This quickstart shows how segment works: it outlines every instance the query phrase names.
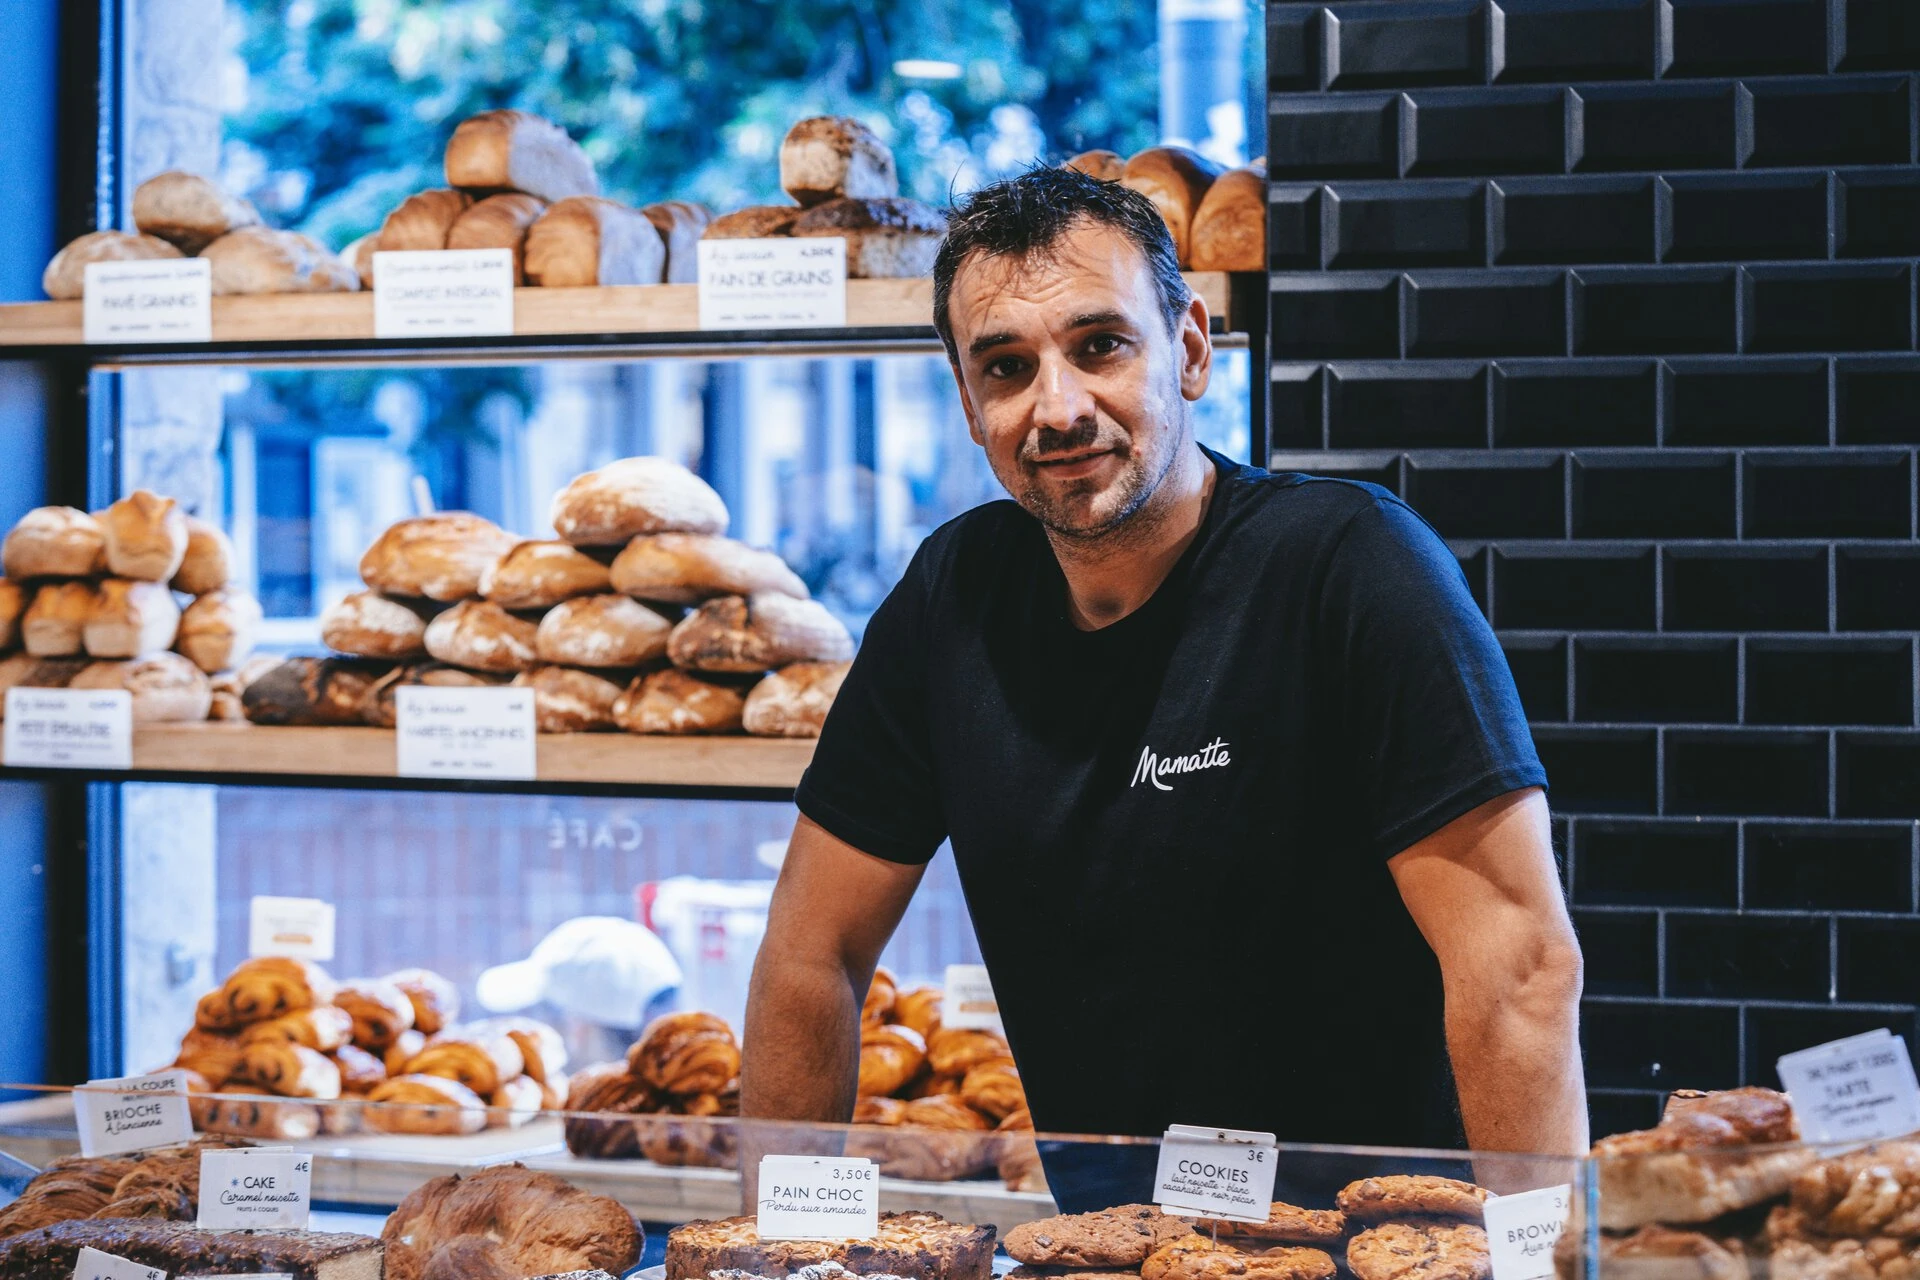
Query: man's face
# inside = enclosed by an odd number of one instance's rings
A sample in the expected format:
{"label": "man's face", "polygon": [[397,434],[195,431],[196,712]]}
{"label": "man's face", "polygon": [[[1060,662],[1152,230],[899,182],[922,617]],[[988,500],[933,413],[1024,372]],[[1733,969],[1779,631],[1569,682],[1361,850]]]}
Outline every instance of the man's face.
{"label": "man's face", "polygon": [[1030,261],[970,256],[956,274],[948,309],[958,356],[957,375],[972,434],[1006,491],[1051,531],[1071,537],[1096,537],[1121,525],[1148,500],[1190,437],[1188,405],[1206,390],[1211,355],[1204,306],[1197,302],[1170,333],[1145,256],[1122,232],[1087,221],[1067,233],[1044,258]]}

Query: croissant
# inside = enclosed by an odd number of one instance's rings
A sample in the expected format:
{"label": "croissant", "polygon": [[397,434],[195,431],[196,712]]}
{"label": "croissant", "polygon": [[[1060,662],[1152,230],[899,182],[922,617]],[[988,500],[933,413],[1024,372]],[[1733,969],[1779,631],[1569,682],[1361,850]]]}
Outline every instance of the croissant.
{"label": "croissant", "polygon": [[458,1016],[460,1005],[458,990],[449,980],[430,970],[417,968],[403,970],[387,975],[385,980],[398,988],[412,1003],[415,1013],[413,1028],[428,1036],[436,1035]]}
{"label": "croissant", "polygon": [[652,1087],[630,1074],[624,1063],[614,1062],[584,1069],[574,1075],[565,1102],[564,1136],[567,1147],[576,1156],[613,1159],[630,1158],[639,1155],[639,1121],[609,1119],[658,1111],[661,1099]]}
{"label": "croissant", "polygon": [[989,1122],[953,1097],[943,1096],[904,1103],[900,1126],[857,1129],[850,1134],[846,1149],[849,1156],[864,1156],[878,1162],[883,1175],[923,1181],[946,1181],[972,1176],[992,1166],[996,1154],[995,1139],[988,1135]]}
{"label": "croissant", "polygon": [[956,1094],[961,1090],[963,1076],[938,1074],[929,1067],[922,1070],[901,1094],[908,1100]]}
{"label": "croissant", "polygon": [[517,1017],[499,1017],[467,1025],[465,1032],[469,1037],[479,1035],[489,1036],[503,1034],[512,1040],[522,1054],[525,1074],[540,1084],[546,1084],[550,1075],[559,1076],[567,1064],[568,1055],[564,1040],[558,1031],[550,1025],[531,1018]]}
{"label": "croissant", "polygon": [[660,1117],[642,1122],[639,1143],[640,1154],[656,1164],[675,1167],[729,1168],[735,1163],[736,1147],[731,1125],[706,1119],[695,1119]]}
{"label": "croissant", "polygon": [[915,1032],[902,1026],[881,1026],[869,1025],[861,1041],[857,1094],[862,1097],[879,1097],[892,1095],[912,1081],[927,1059],[926,1042]]}
{"label": "croissant", "polygon": [[200,1030],[210,1032],[223,1032],[235,1030],[242,1024],[235,1017],[229,1003],[226,990],[222,987],[209,992],[202,996],[196,1004],[195,1025]]}
{"label": "croissant", "polygon": [[1047,1187],[1037,1142],[1031,1135],[1034,1128],[1030,1112],[1023,1106],[1005,1117],[996,1129],[1001,1136],[998,1147],[997,1172],[1009,1190],[1020,1192],[1045,1192]]}
{"label": "croissant", "polygon": [[487,1123],[487,1111],[482,1099],[460,1082],[436,1076],[401,1075],[378,1086],[368,1095],[368,1102],[395,1105],[367,1107],[364,1119],[370,1128],[389,1133],[415,1133],[461,1135],[479,1132]]}
{"label": "croissant", "polygon": [[943,1130],[984,1132],[994,1128],[993,1122],[968,1106],[955,1095],[940,1095],[906,1102],[901,1121],[901,1125]]}
{"label": "croissant", "polygon": [[725,1021],[711,1014],[694,1012],[663,1015],[648,1026],[639,1041],[628,1051],[629,1072],[656,1088],[669,1093],[692,1094],[721,1091],[740,1073],[741,1057],[737,1041]]}
{"label": "croissant", "polygon": [[210,1086],[217,1086],[232,1076],[239,1066],[244,1052],[239,1040],[232,1036],[203,1030],[196,1026],[183,1037],[174,1065],[193,1071],[205,1079]]}
{"label": "croissant", "polygon": [[893,974],[883,966],[878,966],[875,971],[862,1005],[861,1020],[863,1024],[889,1021],[897,999],[897,984]]}
{"label": "croissant", "polygon": [[972,1068],[963,1079],[959,1096],[967,1105],[996,1121],[1026,1107],[1026,1099],[1018,1070],[1011,1059],[988,1061]]}
{"label": "croissant", "polygon": [[941,1027],[927,1038],[929,1063],[938,1075],[962,1076],[973,1067],[991,1059],[1011,1056],[1005,1039],[992,1031]]}
{"label": "croissant", "polygon": [[340,987],[333,1003],[349,1013],[353,1023],[352,1041],[360,1048],[374,1054],[383,1054],[399,1034],[414,1027],[415,1012],[412,1002],[395,984],[379,979],[356,979]]}
{"label": "croissant", "polygon": [[265,956],[244,961],[231,973],[222,988],[236,1025],[256,1022],[331,1002],[335,986],[321,968],[306,961],[287,957]]}
{"label": "croissant", "polygon": [[285,1141],[303,1141],[317,1135],[321,1128],[321,1111],[315,1106],[282,1100],[255,1085],[224,1085],[219,1095],[190,1098],[189,1108],[197,1128],[206,1133],[218,1133]]}
{"label": "croissant", "polygon": [[930,1037],[940,1027],[943,993],[939,988],[929,986],[917,988],[897,995],[894,1002],[891,1021],[911,1028],[925,1038]]}
{"label": "croissant", "polygon": [[426,1047],[426,1038],[419,1030],[409,1029],[399,1033],[382,1056],[389,1076],[398,1076],[406,1073],[406,1065]]}
{"label": "croissant", "polygon": [[852,1117],[852,1124],[863,1125],[896,1126],[902,1122],[907,1103],[891,1097],[870,1097],[858,1097]]}
{"label": "croissant", "polygon": [[242,1045],[263,1041],[284,1040],[327,1054],[348,1043],[351,1037],[353,1022],[351,1015],[339,1008],[330,1005],[306,1009],[250,1025],[241,1035]]}
{"label": "croissant", "polygon": [[261,1040],[245,1046],[236,1079],[264,1088],[279,1096],[328,1100],[337,1099],[341,1092],[341,1072],[335,1062],[315,1050],[284,1040]]}
{"label": "croissant", "polygon": [[520,1050],[510,1037],[498,1034],[485,1039],[447,1038],[433,1040],[407,1063],[406,1074],[435,1076],[455,1080],[482,1097],[491,1097],[505,1083],[523,1074],[524,1063]]}
{"label": "croissant", "polygon": [[389,1073],[381,1059],[349,1042],[338,1047],[333,1051],[332,1056],[341,1073],[342,1092],[346,1095],[364,1095],[388,1079]]}
{"label": "croissant", "polygon": [[488,1117],[490,1127],[517,1128],[535,1118],[542,1108],[543,1096],[542,1086],[530,1077],[523,1075],[503,1083],[491,1096]]}

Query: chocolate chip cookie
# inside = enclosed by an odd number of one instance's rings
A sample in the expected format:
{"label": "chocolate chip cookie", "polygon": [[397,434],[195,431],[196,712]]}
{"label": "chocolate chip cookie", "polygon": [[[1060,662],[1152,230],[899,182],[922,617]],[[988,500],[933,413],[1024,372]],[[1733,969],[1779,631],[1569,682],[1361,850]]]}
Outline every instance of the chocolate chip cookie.
{"label": "chocolate chip cookie", "polygon": [[1312,1210],[1277,1201],[1272,1203],[1266,1223],[1252,1223],[1205,1218],[1196,1219],[1193,1227],[1196,1233],[1233,1241],[1269,1241],[1300,1244],[1328,1243],[1341,1239],[1346,1231],[1346,1216],[1337,1210]]}
{"label": "chocolate chip cookie", "polygon": [[1364,1223],[1416,1217],[1430,1217],[1482,1223],[1486,1190],[1471,1183],[1443,1177],[1412,1175],[1390,1175],[1356,1181],[1343,1188],[1336,1197],[1336,1206],[1349,1217]]}
{"label": "chocolate chip cookie", "polygon": [[1193,1234],[1158,1249],[1142,1265],[1141,1280],[1331,1280],[1337,1270],[1333,1258],[1321,1250],[1306,1248],[1280,1248],[1246,1251]]}
{"label": "chocolate chip cookie", "polygon": [[1426,1222],[1390,1222],[1368,1229],[1349,1242],[1346,1262],[1358,1280],[1491,1280],[1491,1267],[1486,1234],[1481,1227],[1465,1223],[1434,1221]]}
{"label": "chocolate chip cookie", "polygon": [[1022,1224],[1009,1231],[1004,1242],[1007,1253],[1019,1262],[1031,1266],[1092,1268],[1131,1268],[1139,1266],[1155,1249],[1191,1233],[1191,1222],[1166,1215],[1152,1205],[1129,1205],[1085,1214],[1056,1216]]}

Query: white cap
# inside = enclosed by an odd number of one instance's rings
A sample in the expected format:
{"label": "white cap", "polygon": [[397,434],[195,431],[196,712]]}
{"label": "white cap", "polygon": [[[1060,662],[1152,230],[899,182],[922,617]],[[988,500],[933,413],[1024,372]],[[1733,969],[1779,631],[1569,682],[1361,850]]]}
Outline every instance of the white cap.
{"label": "white cap", "polygon": [[545,1001],[564,1011],[600,1025],[625,1028],[641,1026],[650,1003],[663,992],[683,983],[683,971],[663,941],[643,925],[617,917],[587,916],[563,922],[537,944],[527,959],[488,968],[477,978],[477,1002],[492,1012],[514,1012]]}

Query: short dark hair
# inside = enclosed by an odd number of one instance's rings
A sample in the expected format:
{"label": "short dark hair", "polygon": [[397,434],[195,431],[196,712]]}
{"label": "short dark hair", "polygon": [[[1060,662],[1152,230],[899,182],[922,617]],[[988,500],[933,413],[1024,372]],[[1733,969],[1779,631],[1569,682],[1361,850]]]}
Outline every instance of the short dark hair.
{"label": "short dark hair", "polygon": [[1169,330],[1173,330],[1193,297],[1180,273],[1176,249],[1164,220],[1149,199],[1117,182],[1100,180],[1070,168],[1043,167],[988,185],[956,201],[934,267],[933,321],[952,361],[959,361],[948,308],[957,268],[972,254],[1026,260],[1045,256],[1077,223],[1090,222],[1119,230],[1141,250],[1152,276]]}

